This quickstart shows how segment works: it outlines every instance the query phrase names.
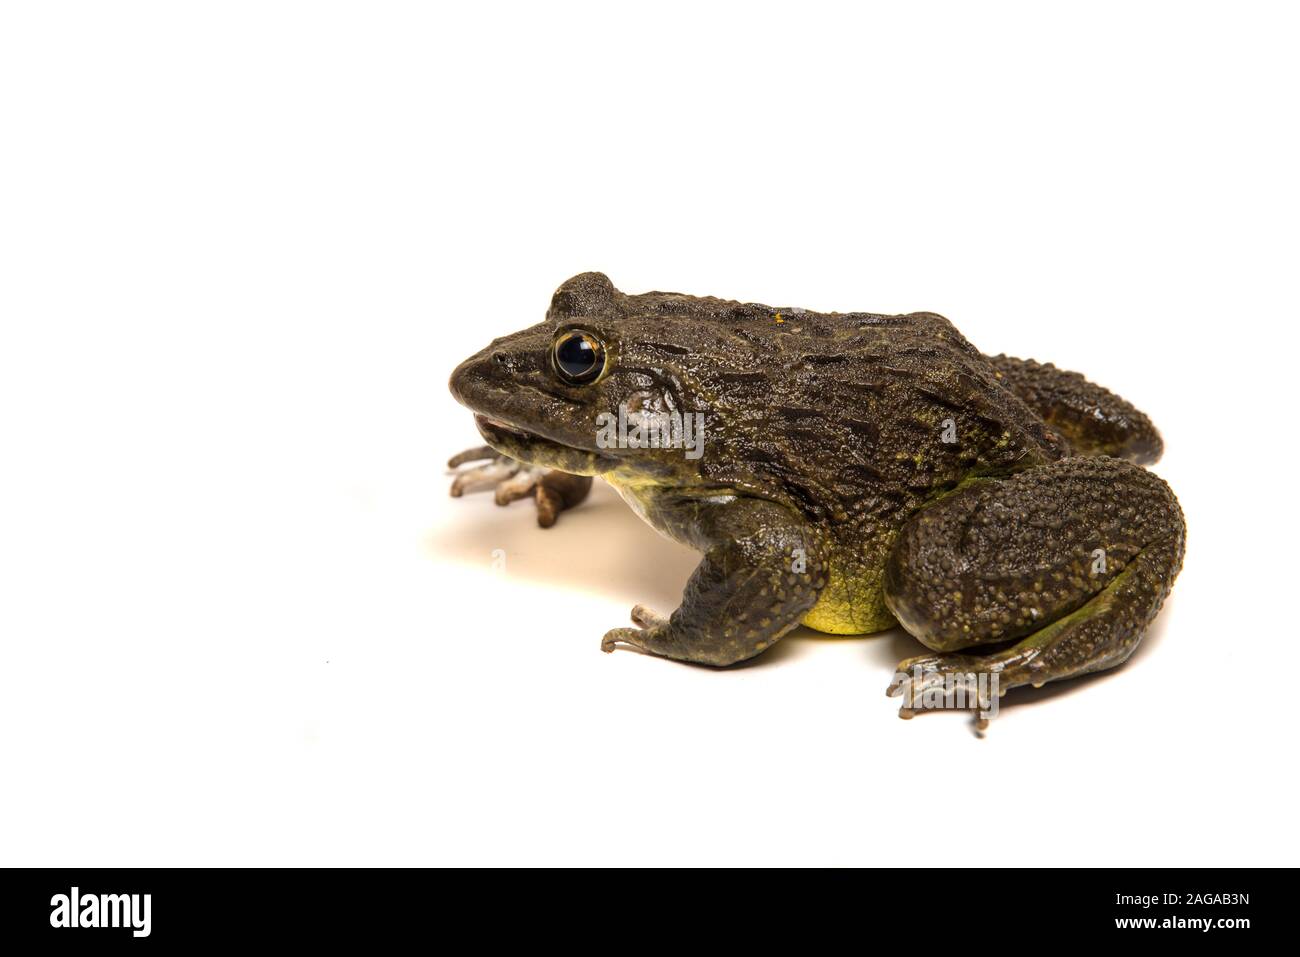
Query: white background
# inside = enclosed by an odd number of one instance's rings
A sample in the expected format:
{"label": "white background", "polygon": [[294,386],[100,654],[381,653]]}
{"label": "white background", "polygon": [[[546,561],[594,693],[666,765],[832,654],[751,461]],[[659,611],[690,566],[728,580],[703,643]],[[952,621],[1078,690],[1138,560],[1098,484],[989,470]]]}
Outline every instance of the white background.
{"label": "white background", "polygon": [[[7,4],[0,15],[0,775],[0,862],[31,865],[571,863],[646,864],[1296,864],[1295,346],[1297,241],[1296,16],[1283,4],[655,4]],[[530,504],[448,498],[444,459],[478,437],[445,388],[452,367],[492,338],[538,321],[559,282],[594,268],[631,293],[655,288],[822,309],[944,312],[979,346],[1075,367],[1144,408],[1163,430],[1168,452],[1157,468],[1179,494],[1190,527],[1186,569],[1142,649],[1122,671],[1009,697],[985,740],[954,712],[900,721],[884,692],[896,661],[920,647],[900,633],[842,641],[800,631],[751,665],[720,673],[597,647],[636,601],[671,611],[696,558],[641,524],[605,486],[548,532],[536,528]]]}

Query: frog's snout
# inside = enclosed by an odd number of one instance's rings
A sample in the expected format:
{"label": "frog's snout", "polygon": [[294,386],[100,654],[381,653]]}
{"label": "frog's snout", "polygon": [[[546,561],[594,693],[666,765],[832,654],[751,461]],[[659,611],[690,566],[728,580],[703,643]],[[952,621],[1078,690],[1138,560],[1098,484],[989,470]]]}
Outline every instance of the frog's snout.
{"label": "frog's snout", "polygon": [[456,367],[449,380],[449,388],[453,396],[458,402],[476,412],[492,412],[494,405],[498,404],[507,384],[501,381],[506,367],[505,355],[501,352],[491,347],[465,360]]}
{"label": "frog's snout", "polygon": [[481,376],[475,367],[482,361],[477,357],[471,357],[458,365],[453,371],[449,381],[449,388],[454,398],[461,404],[474,409],[472,398],[475,390],[475,380]]}

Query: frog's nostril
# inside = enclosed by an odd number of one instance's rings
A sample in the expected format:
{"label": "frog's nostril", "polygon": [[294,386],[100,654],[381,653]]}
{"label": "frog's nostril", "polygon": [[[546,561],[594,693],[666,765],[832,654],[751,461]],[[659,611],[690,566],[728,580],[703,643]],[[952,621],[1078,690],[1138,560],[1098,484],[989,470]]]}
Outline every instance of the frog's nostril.
{"label": "frog's nostril", "polygon": [[505,365],[508,361],[506,354],[502,352],[498,351],[493,353],[491,357],[493,361],[499,365]]}

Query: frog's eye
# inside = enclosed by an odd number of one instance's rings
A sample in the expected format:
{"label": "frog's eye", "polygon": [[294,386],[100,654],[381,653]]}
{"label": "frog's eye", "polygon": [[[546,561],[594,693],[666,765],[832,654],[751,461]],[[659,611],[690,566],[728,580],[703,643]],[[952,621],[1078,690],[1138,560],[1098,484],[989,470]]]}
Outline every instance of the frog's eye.
{"label": "frog's eye", "polygon": [[560,334],[553,343],[551,352],[554,369],[561,379],[572,385],[584,385],[595,381],[603,372],[605,364],[605,350],[603,344],[591,333],[578,330],[570,330]]}

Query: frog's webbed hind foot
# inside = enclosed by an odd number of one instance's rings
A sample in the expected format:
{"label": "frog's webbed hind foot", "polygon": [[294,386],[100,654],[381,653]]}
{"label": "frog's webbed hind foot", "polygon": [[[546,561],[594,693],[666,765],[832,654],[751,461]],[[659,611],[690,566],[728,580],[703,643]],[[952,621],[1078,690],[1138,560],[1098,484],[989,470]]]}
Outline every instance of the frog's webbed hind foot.
{"label": "frog's webbed hind foot", "polygon": [[965,676],[981,676],[997,695],[1017,686],[1042,684],[1115,667],[1131,656],[1168,593],[1182,563],[1186,527],[1175,497],[1161,479],[1127,462],[1109,458],[1072,458],[1006,478],[980,481],[922,510],[904,528],[886,567],[886,601],[907,630],[936,653],[901,661],[891,693],[910,692],[912,697],[960,684]]}
{"label": "frog's webbed hind foot", "polygon": [[923,655],[903,660],[897,667],[897,671],[886,693],[890,697],[902,697],[899,712],[900,718],[911,719],[918,711],[938,708],[976,711],[976,729],[978,734],[987,729],[990,720],[996,713],[999,700],[1006,690],[993,675],[990,663],[984,658],[972,655],[953,654],[949,655]]}
{"label": "frog's webbed hind foot", "polygon": [[[554,524],[560,511],[579,505],[590,491],[591,476],[580,476],[540,467],[529,466],[484,446],[470,449],[453,456],[447,465],[456,475],[449,492],[453,497],[493,489],[495,504],[503,506],[521,498],[532,496],[536,503],[538,524],[545,528]],[[463,468],[473,462],[484,463]]]}

